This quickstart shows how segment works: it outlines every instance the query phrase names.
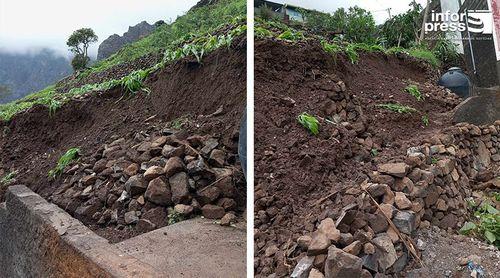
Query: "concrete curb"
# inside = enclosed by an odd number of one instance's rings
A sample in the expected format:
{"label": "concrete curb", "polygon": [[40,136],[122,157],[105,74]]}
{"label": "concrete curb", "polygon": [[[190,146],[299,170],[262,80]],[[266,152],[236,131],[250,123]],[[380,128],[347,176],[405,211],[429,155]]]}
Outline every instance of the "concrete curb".
{"label": "concrete curb", "polygon": [[161,277],[150,265],[141,262],[110,244],[105,239],[98,236],[80,222],[55,205],[51,204],[25,186],[21,185],[9,187],[5,203],[0,204],[0,278],[7,277]]}

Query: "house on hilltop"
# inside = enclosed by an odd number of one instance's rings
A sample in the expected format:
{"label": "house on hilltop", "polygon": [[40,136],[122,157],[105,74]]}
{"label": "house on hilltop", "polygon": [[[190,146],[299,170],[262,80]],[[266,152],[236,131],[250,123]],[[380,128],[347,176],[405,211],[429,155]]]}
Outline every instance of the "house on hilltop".
{"label": "house on hilltop", "polygon": [[265,0],[255,0],[254,2],[255,10],[258,14],[259,9],[267,8],[271,10],[276,16],[285,21],[289,21],[291,20],[299,22],[304,22],[306,17],[300,12],[301,8],[293,5],[277,3]]}

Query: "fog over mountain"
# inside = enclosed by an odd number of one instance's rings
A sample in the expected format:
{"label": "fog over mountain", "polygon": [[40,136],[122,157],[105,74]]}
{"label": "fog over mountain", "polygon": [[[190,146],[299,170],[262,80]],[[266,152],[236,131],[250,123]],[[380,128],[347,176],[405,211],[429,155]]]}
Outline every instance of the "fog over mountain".
{"label": "fog over mountain", "polygon": [[[70,74],[72,70],[68,59],[60,55],[49,49],[33,49],[31,52],[21,53],[8,52],[0,50],[0,85],[4,88],[0,95],[0,103],[8,102],[22,97],[29,93],[38,91],[44,88],[58,80]],[[5,92],[5,87],[8,88],[8,92]]]}
{"label": "fog over mountain", "polygon": [[[160,20],[167,22],[172,21],[189,10],[199,0],[148,0],[144,1],[128,0],[89,0],[79,3],[70,4],[63,0],[40,1],[26,0],[0,0],[0,102],[16,99],[33,92],[40,90],[66,76],[72,72],[69,60],[72,56],[67,47],[66,41],[73,31],[82,28],[92,28],[99,37],[99,41],[89,47],[89,55],[95,61],[99,45],[106,39],[114,34],[123,34],[132,26],[144,21],[153,24]],[[4,93],[6,85],[10,90],[10,94]]]}

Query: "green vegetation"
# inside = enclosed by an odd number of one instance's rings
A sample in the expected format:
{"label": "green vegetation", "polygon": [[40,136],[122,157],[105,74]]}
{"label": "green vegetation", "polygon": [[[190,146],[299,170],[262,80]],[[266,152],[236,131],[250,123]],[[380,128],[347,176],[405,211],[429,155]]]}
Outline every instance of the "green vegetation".
{"label": "green vegetation", "polygon": [[189,120],[189,116],[187,115],[185,115],[170,122],[168,125],[171,128],[178,130],[182,129],[182,128]]}
{"label": "green vegetation", "polygon": [[426,127],[429,126],[430,123],[428,115],[423,115],[422,118],[422,122]]}
{"label": "green vegetation", "polygon": [[440,66],[442,64],[441,63],[434,53],[430,50],[422,48],[413,48],[408,50],[408,54],[413,57],[423,60],[427,62],[431,65],[436,68]]}
{"label": "green vegetation", "polygon": [[93,73],[100,72],[116,65],[134,60],[147,54],[160,51],[166,48],[176,48],[182,42],[189,41],[197,36],[211,33],[223,25],[230,23],[237,25],[244,21],[246,13],[246,0],[219,0],[216,4],[204,6],[196,9],[191,10],[186,14],[177,18],[174,23],[161,25],[153,33],[141,40],[123,47],[119,52],[104,60],[98,62],[90,69],[85,72],[83,76]]}
{"label": "green vegetation", "polygon": [[447,64],[458,64],[460,61],[460,55],[457,51],[456,48],[456,44],[449,40],[445,38],[442,38],[438,40],[433,49],[433,53],[442,63]]}
{"label": "green vegetation", "polygon": [[7,173],[5,176],[0,179],[0,185],[5,186],[9,185],[10,184],[14,181],[15,176],[17,175],[17,171],[14,171]]}
{"label": "green vegetation", "polygon": [[319,123],[317,119],[315,117],[304,112],[298,116],[298,120],[300,124],[310,131],[313,135],[317,135],[319,132]]}
{"label": "green vegetation", "polygon": [[474,202],[470,202],[473,212],[474,220],[470,222],[466,222],[460,230],[461,233],[467,235],[474,235],[482,238],[499,248],[500,248],[500,212],[489,203],[485,203],[480,206],[476,206]]}
{"label": "green vegetation", "polygon": [[422,15],[422,6],[414,2],[410,4],[410,8],[407,12],[395,16],[385,22],[381,27],[380,34],[387,48],[398,47],[411,48],[418,39],[419,35],[418,31],[421,27]]}
{"label": "green vegetation", "polygon": [[280,34],[277,38],[282,40],[294,42],[304,39],[304,37],[303,33],[298,31],[294,31],[290,29],[291,30],[287,30]]}
{"label": "green vegetation", "polygon": [[415,112],[419,111],[409,106],[405,106],[397,103],[393,104],[394,103],[390,103],[386,104],[381,104],[377,105],[377,106],[390,111],[399,113],[404,114],[410,114],[414,112]]}
{"label": "green vegetation", "polygon": [[431,164],[433,165],[438,164],[436,163],[440,160],[439,159],[435,157],[431,157]]}
{"label": "green vegetation", "polygon": [[37,104],[45,106],[49,108],[49,115],[53,115],[61,106],[75,96],[96,91],[105,91],[120,86],[125,89],[125,94],[132,96],[141,91],[149,93],[149,89],[145,88],[143,82],[150,74],[180,59],[193,55],[200,64],[204,56],[213,51],[221,47],[230,47],[234,38],[243,35],[246,31],[246,25],[235,26],[226,34],[216,36],[209,34],[190,37],[188,42],[183,44],[179,42],[180,46],[176,45],[165,50],[163,60],[151,68],[135,71],[120,79],[115,79],[96,84],[87,84],[77,88],[72,89],[66,93],[56,94],[55,86],[51,86],[37,93],[32,94],[22,99],[8,104],[0,105],[0,120],[9,121],[15,114],[28,109]]}
{"label": "green vegetation", "polygon": [[68,39],[67,44],[70,50],[75,56],[72,61],[72,66],[75,71],[79,71],[80,70],[85,69],[90,59],[88,56],[88,49],[91,43],[94,43],[98,41],[98,37],[91,28],[83,28],[75,31],[72,34]]}
{"label": "green vegetation", "polygon": [[146,93],[149,95],[151,91],[150,90],[149,88],[144,87],[143,83],[147,76],[148,76],[149,72],[145,70],[137,70],[122,78],[119,82],[121,86],[125,91],[125,95],[128,95],[127,94],[131,96],[135,95],[137,92],[141,91]]}
{"label": "green vegetation", "polygon": [[80,153],[80,149],[78,148],[70,148],[65,154],[61,156],[55,168],[51,170],[50,170],[48,174],[49,178],[54,179],[58,176],[62,174],[65,168],[70,164],[77,159]]}
{"label": "green vegetation", "polygon": [[378,156],[379,154],[379,153],[378,149],[374,148],[373,147],[370,151],[371,156],[374,157]]}
{"label": "green vegetation", "polygon": [[371,44],[375,43],[377,28],[373,17],[370,12],[359,7],[355,6],[350,8],[347,10],[341,8],[337,10],[332,14],[315,11],[301,10],[307,19],[305,24],[308,29],[317,34],[333,33],[344,32],[344,36],[346,41],[357,43],[367,43]]}
{"label": "green vegetation", "polygon": [[417,101],[421,101],[424,100],[424,96],[421,93],[417,85],[415,85],[411,84],[413,85],[408,85],[405,89],[405,91],[417,99]]}
{"label": "green vegetation", "polygon": [[168,225],[172,225],[176,223],[180,222],[184,220],[184,216],[181,214],[170,208],[169,207],[168,220]]}

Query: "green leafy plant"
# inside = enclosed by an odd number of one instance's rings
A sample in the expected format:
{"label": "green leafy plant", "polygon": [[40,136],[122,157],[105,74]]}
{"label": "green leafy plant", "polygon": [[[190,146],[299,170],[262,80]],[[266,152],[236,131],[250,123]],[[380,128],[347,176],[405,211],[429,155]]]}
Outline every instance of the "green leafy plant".
{"label": "green leafy plant", "polygon": [[150,94],[151,93],[150,89],[145,87],[143,82],[147,77],[149,73],[147,70],[137,70],[122,78],[119,83],[122,88],[126,91],[126,94],[133,95],[140,91]]}
{"label": "green leafy plant", "polygon": [[423,115],[422,118],[422,122],[424,125],[425,126],[429,126],[430,123],[428,115]]}
{"label": "green leafy plant", "polygon": [[315,117],[304,112],[298,116],[298,120],[300,124],[310,131],[313,135],[317,135],[319,132],[319,122]]}
{"label": "green leafy plant", "polygon": [[409,106],[405,106],[397,103],[393,104],[391,103],[387,103],[389,104],[381,104],[377,105],[377,106],[390,111],[399,113],[404,114],[410,114],[414,112],[415,112],[419,111]]}
{"label": "green leafy plant", "polygon": [[273,36],[272,32],[262,27],[255,27],[254,32],[256,37],[259,38],[264,38],[271,37]]}
{"label": "green leafy plant", "polygon": [[379,153],[378,149],[374,148],[372,148],[370,152],[370,154],[374,157],[378,156],[379,154]]}
{"label": "green leafy plant", "polygon": [[17,171],[14,171],[7,173],[5,176],[0,179],[0,185],[6,186],[10,184],[14,181],[14,179],[18,172]]}
{"label": "green leafy plant", "polygon": [[435,157],[431,157],[431,164],[433,165],[438,164],[436,163],[440,160],[439,159]]}
{"label": "green leafy plant", "polygon": [[61,107],[61,102],[55,99],[50,99],[48,105],[49,111],[49,115],[50,117],[54,116],[56,111]]}
{"label": "green leafy plant", "polygon": [[433,52],[438,59],[445,64],[455,64],[459,63],[460,54],[457,51],[457,45],[450,40],[445,38],[440,38],[433,48]]}
{"label": "green leafy plant", "polygon": [[408,50],[409,55],[418,59],[420,59],[425,61],[435,68],[437,68],[442,64],[432,51],[422,48],[413,48]]}
{"label": "green leafy plant", "polygon": [[500,248],[500,212],[489,203],[485,203],[482,205],[473,209],[475,210],[473,213],[475,219],[474,221],[466,222],[460,230],[460,233],[467,235],[475,235],[483,238],[490,243]]}
{"label": "green leafy plant", "polygon": [[304,39],[304,37],[303,33],[298,31],[294,31],[290,29],[291,30],[287,30],[279,35],[278,38],[279,39],[287,41],[290,41],[295,42]]}
{"label": "green leafy plant", "polygon": [[62,174],[62,173],[66,167],[77,159],[80,153],[80,149],[78,148],[70,148],[65,154],[60,157],[56,166],[54,169],[50,170],[48,174],[49,178],[54,179],[58,176]]}
{"label": "green leafy plant", "polygon": [[356,64],[359,60],[359,56],[356,50],[356,49],[355,45],[351,44],[345,48],[345,52],[352,64]]}
{"label": "green leafy plant", "polygon": [[176,223],[180,222],[184,220],[184,216],[183,215],[179,213],[174,210],[171,210],[168,215],[168,225],[172,225]]}
{"label": "green leafy plant", "polygon": [[412,84],[413,85],[408,85],[405,89],[405,91],[417,99],[417,101],[421,101],[425,98],[424,97],[417,86]]}

